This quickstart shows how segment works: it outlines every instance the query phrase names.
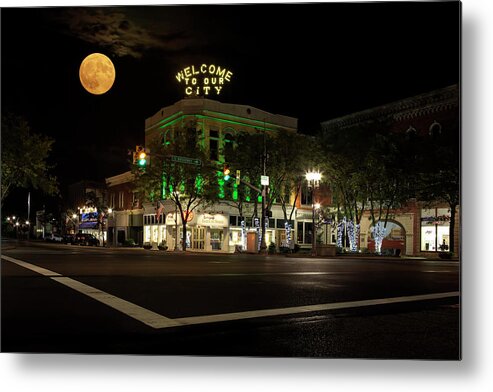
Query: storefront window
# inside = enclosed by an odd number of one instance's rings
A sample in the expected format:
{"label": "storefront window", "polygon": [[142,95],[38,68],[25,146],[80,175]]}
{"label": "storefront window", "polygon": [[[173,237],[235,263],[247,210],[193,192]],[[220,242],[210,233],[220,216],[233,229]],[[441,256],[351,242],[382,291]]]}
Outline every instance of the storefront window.
{"label": "storefront window", "polygon": [[151,230],[150,226],[145,226],[144,229],[144,243],[150,243],[151,241]]}
{"label": "storefront window", "polygon": [[312,243],[312,223],[310,222],[305,222],[305,229],[304,242],[305,244],[309,244]]}
{"label": "storefront window", "polygon": [[312,238],[312,223],[310,222],[298,222],[297,225],[297,243],[302,244],[311,244]]}
{"label": "storefront window", "polygon": [[301,244],[302,242],[303,244],[303,232],[304,234],[303,226],[303,222],[298,222],[297,225],[297,243]]}
{"label": "storefront window", "polygon": [[160,226],[161,232],[159,238],[159,243],[161,244],[165,242],[166,242],[166,226],[162,225]]}
{"label": "storefront window", "polygon": [[429,251],[433,252],[440,251],[449,251],[450,229],[450,211],[446,208],[436,208],[432,209],[421,209],[421,251]]}
{"label": "storefront window", "polygon": [[158,242],[158,226],[151,226],[152,242]]}

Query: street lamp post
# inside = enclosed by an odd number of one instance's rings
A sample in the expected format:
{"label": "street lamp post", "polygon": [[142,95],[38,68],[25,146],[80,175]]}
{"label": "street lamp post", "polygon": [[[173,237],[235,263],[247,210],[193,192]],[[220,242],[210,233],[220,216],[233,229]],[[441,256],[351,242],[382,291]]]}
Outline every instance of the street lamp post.
{"label": "street lamp post", "polygon": [[[178,248],[178,238],[179,234],[178,225],[178,205],[179,204],[175,203],[175,246],[174,250],[176,251],[180,250]],[[176,192],[176,199],[178,203],[179,201],[179,192]]]}
{"label": "street lamp post", "polygon": [[306,177],[309,189],[313,190],[312,191],[312,248],[312,255],[315,256],[316,254],[316,238],[315,215],[315,210],[320,208],[320,204],[315,202],[314,198],[315,194],[315,189],[319,187],[319,185],[321,178],[321,173],[319,172],[311,171],[306,173]]}

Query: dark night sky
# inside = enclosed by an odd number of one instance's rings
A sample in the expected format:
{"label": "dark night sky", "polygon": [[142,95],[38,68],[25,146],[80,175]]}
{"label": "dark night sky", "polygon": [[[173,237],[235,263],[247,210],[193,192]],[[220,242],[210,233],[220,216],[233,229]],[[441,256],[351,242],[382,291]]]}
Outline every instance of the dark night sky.
{"label": "dark night sky", "polygon": [[[144,120],[161,109],[183,98],[182,88],[175,80],[175,73],[188,64],[213,63],[225,66],[234,72],[233,80],[218,97],[209,96],[222,102],[250,105],[269,112],[298,117],[300,133],[314,133],[323,121],[457,83],[459,79],[460,6],[458,2],[367,3],[172,6],[35,8],[1,9],[1,65],[2,111],[12,111],[26,117],[34,131],[49,135],[56,140],[52,160],[63,191],[66,185],[81,179],[102,179],[128,170],[126,150],[144,141]],[[81,87],[78,74],[81,61],[92,52],[102,52],[112,59],[116,69],[116,80],[111,91],[101,96],[91,95]]]}

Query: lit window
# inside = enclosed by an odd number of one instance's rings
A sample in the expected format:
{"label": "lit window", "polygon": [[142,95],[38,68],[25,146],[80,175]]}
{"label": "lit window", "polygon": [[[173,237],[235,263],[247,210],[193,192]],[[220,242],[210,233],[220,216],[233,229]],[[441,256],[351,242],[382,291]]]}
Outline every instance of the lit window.
{"label": "lit window", "polygon": [[431,209],[421,209],[421,251],[429,251],[433,252],[442,251],[449,251],[450,231],[450,210],[446,208],[435,208]]}

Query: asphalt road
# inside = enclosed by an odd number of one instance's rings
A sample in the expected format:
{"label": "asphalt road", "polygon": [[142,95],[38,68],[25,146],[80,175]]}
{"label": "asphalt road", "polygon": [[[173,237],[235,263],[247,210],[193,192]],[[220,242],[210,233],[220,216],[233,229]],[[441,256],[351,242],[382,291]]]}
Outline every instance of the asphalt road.
{"label": "asphalt road", "polygon": [[444,359],[455,360],[460,359],[460,308],[459,303],[460,275],[459,262],[391,259],[324,259],[275,256],[190,254],[134,249],[106,249],[54,244],[2,243],[2,352],[110,353],[172,355],[356,358]]}

